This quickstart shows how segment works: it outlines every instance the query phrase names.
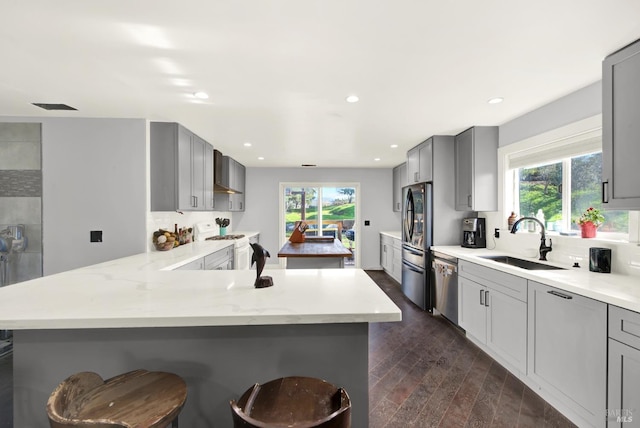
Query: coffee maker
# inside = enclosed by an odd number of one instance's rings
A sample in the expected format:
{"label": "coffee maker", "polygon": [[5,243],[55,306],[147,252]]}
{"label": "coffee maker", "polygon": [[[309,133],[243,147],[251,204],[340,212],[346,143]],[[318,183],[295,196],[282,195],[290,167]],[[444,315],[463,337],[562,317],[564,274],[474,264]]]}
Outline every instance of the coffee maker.
{"label": "coffee maker", "polygon": [[462,221],[463,238],[462,247],[471,248],[486,248],[486,237],[485,218],[464,218]]}

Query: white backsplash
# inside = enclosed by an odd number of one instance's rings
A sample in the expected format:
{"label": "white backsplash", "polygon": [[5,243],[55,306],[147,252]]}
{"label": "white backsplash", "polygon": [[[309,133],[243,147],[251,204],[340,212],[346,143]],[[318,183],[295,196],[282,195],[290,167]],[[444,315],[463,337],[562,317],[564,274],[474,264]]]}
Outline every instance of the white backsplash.
{"label": "white backsplash", "polygon": [[[205,222],[214,222],[217,217],[232,219],[231,212],[188,212],[186,211],[181,214],[177,212],[148,212],[146,224],[148,240],[147,241],[147,251],[156,251],[152,244],[152,233],[160,228],[173,231],[176,223],[178,228],[193,227],[196,223]],[[232,220],[231,223],[227,228],[227,233],[231,232],[234,225]]]}
{"label": "white backsplash", "polygon": [[[551,262],[571,267],[576,261],[582,269],[589,269],[589,247],[595,247],[610,248],[612,253],[612,273],[640,276],[640,246],[636,243],[631,243],[594,238],[586,239],[551,234],[547,236],[547,246],[549,237],[553,242],[553,251],[547,254],[547,259]],[[519,255],[523,257],[537,257],[540,244],[540,232],[533,233],[522,231],[512,235],[506,227],[506,217],[504,221],[497,213],[481,213],[480,216],[486,218],[487,232],[487,248]],[[500,228],[500,237],[496,239],[493,235],[495,228]]]}

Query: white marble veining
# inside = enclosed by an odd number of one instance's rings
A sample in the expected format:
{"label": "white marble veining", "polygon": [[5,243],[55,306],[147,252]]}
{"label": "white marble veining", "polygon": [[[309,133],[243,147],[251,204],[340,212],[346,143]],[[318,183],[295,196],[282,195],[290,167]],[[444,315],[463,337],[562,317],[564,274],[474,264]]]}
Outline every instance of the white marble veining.
{"label": "white marble veining", "polygon": [[43,329],[250,325],[372,322],[400,321],[401,311],[368,276],[364,271],[357,269],[311,270],[264,270],[263,275],[272,276],[275,286],[256,290],[253,285],[256,275],[256,271],[171,271],[177,267],[233,244],[233,241],[206,241],[185,245],[166,252],[153,251],[61,273],[0,288],[0,329]]}
{"label": "white marble veining", "polygon": [[[444,253],[465,260],[531,280],[600,301],[634,311],[640,312],[640,281],[637,276],[617,274],[613,273],[608,274],[589,271],[588,260],[583,261],[580,268],[575,268],[570,264],[563,265],[556,263],[540,262],[537,257],[524,257],[519,254],[511,254],[507,252],[482,249],[469,249],[456,246],[434,246],[432,250]],[[537,262],[563,267],[566,270],[528,270],[485,259],[479,256],[494,255],[508,255]]]}

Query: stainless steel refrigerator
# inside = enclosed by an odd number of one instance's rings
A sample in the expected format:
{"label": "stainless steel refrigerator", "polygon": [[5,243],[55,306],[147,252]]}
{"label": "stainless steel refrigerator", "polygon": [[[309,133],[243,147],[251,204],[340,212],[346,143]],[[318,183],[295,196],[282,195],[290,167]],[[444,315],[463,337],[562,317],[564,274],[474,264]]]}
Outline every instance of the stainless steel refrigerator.
{"label": "stainless steel refrigerator", "polygon": [[431,294],[427,288],[427,281],[429,276],[428,263],[429,258],[428,251],[432,241],[431,236],[432,230],[429,222],[432,217],[432,186],[429,182],[403,187],[403,197],[404,203],[402,225],[402,276],[401,287],[404,294],[413,302],[424,310],[429,310],[433,307]]}
{"label": "stainless steel refrigerator", "polygon": [[423,309],[432,312],[434,305],[434,285],[435,279],[432,274],[430,248],[435,245],[460,245],[462,241],[462,218],[469,217],[473,213],[455,210],[455,197],[454,136],[433,136],[432,141],[432,166],[432,181],[410,185],[403,188],[402,233],[403,242],[402,255],[402,291],[410,300]]}

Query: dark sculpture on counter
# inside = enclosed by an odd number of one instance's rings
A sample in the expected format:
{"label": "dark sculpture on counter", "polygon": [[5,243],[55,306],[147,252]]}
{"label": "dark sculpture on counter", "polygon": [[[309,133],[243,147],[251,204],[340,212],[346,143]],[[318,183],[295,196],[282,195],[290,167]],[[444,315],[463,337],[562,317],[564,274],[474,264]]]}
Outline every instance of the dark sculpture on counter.
{"label": "dark sculpture on counter", "polygon": [[267,257],[271,257],[268,251],[264,249],[261,245],[252,243],[251,246],[253,250],[252,261],[251,266],[256,263],[257,276],[256,280],[254,284],[255,288],[264,288],[269,287],[273,285],[272,277],[268,276],[260,277],[265,265]]}

